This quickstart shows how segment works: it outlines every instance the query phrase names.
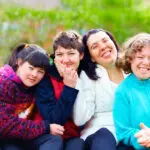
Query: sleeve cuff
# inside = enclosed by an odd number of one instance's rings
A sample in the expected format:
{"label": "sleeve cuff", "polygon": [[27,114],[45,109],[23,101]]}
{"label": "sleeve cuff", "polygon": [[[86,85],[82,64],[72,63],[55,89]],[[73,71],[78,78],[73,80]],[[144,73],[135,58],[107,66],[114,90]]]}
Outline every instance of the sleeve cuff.
{"label": "sleeve cuff", "polygon": [[45,121],[45,133],[50,133],[50,125],[49,121],[45,120],[44,123]]}
{"label": "sleeve cuff", "polygon": [[64,89],[62,93],[62,94],[67,96],[67,97],[66,99],[68,102],[67,98],[68,99],[71,101],[75,101],[76,98],[78,94],[79,90],[76,89],[68,86],[64,85]]}

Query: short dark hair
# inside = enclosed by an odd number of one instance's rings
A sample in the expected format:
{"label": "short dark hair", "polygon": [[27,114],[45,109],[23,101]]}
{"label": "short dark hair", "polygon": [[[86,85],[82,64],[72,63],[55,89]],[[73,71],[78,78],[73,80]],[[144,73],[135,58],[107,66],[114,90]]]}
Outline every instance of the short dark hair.
{"label": "short dark hair", "polygon": [[90,79],[95,80],[97,80],[99,78],[97,74],[96,73],[96,63],[91,61],[91,58],[87,44],[87,42],[89,38],[92,34],[95,34],[101,31],[105,32],[113,42],[118,52],[120,51],[120,49],[116,41],[111,33],[105,30],[101,29],[92,29],[90,30],[86,33],[83,35],[82,43],[83,42],[85,57],[84,55],[83,61],[84,65],[83,65],[84,67],[83,68]]}
{"label": "short dark hair", "polygon": [[53,46],[54,54],[55,52],[60,45],[62,47],[68,49],[73,48],[71,49],[76,49],[80,52],[78,53],[82,53],[83,52],[83,48],[81,35],[77,32],[73,30],[69,30],[67,31],[63,31],[58,33],[55,37],[53,42]]}
{"label": "short dark hair", "polygon": [[[58,48],[60,46],[66,49],[76,49],[80,54],[84,53],[83,45],[82,43],[82,39],[81,35],[77,32],[73,30],[66,30],[68,31],[63,31],[58,33],[55,37],[53,42],[53,46],[54,54],[51,54],[51,58],[54,59],[55,57],[55,52]],[[78,74],[80,74],[83,67],[82,68],[83,64],[81,59],[80,64],[78,68]]]}
{"label": "short dark hair", "polygon": [[28,62],[35,67],[40,67],[44,69],[46,71],[48,69],[49,65],[49,59],[47,54],[45,50],[39,46],[35,44],[27,44],[23,43],[23,44],[18,45],[13,51],[9,58],[8,63],[14,70],[15,71],[17,70],[18,66],[17,61],[18,63],[18,59],[21,59],[22,61],[22,63],[27,62]]}

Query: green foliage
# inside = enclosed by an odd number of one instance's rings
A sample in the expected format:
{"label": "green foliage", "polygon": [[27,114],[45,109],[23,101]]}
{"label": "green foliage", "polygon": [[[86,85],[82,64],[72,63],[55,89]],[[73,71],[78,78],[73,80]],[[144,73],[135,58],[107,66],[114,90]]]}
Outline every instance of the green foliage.
{"label": "green foliage", "polygon": [[78,30],[82,34],[88,30],[92,28],[102,28],[107,30],[111,32],[116,38],[120,45],[126,38],[132,35],[139,32],[150,32],[149,23],[150,25],[150,14],[149,7],[144,5],[142,0],[81,0],[62,0],[62,4],[61,8],[46,11],[42,10],[36,10],[28,8],[20,7],[14,5],[10,5],[6,4],[2,5],[0,3],[0,38],[1,36],[0,45],[0,62],[2,58],[2,55],[6,59],[11,50],[17,43],[23,42],[36,43],[40,45],[45,48],[48,52],[52,52],[52,41],[55,34],[61,30],[72,29]]}

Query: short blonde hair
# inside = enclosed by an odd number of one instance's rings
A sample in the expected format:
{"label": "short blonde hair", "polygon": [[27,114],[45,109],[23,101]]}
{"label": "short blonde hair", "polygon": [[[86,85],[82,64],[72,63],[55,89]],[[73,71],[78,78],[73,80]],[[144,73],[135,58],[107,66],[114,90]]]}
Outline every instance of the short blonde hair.
{"label": "short blonde hair", "polygon": [[131,67],[131,61],[134,57],[136,53],[141,51],[143,47],[148,46],[150,46],[150,34],[148,33],[139,33],[135,35],[127,40],[126,41],[123,45],[122,47],[123,51],[120,56],[118,62],[119,67],[123,69],[125,72],[126,73],[130,73],[132,72]]}

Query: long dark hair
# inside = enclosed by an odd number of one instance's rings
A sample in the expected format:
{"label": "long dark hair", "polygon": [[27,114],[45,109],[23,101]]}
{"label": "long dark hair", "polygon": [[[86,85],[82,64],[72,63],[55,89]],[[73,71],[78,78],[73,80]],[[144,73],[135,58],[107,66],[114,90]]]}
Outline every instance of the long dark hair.
{"label": "long dark hair", "polygon": [[87,44],[87,41],[91,35],[97,33],[101,31],[105,32],[113,42],[118,52],[119,50],[120,52],[120,49],[116,41],[111,33],[102,29],[93,29],[89,30],[85,35],[84,33],[82,40],[84,48],[84,55],[85,53],[83,60],[82,59],[83,63],[83,69],[86,73],[90,79],[95,80],[97,80],[99,78],[97,74],[96,73],[96,67],[97,69],[96,63],[91,61],[91,58]]}

